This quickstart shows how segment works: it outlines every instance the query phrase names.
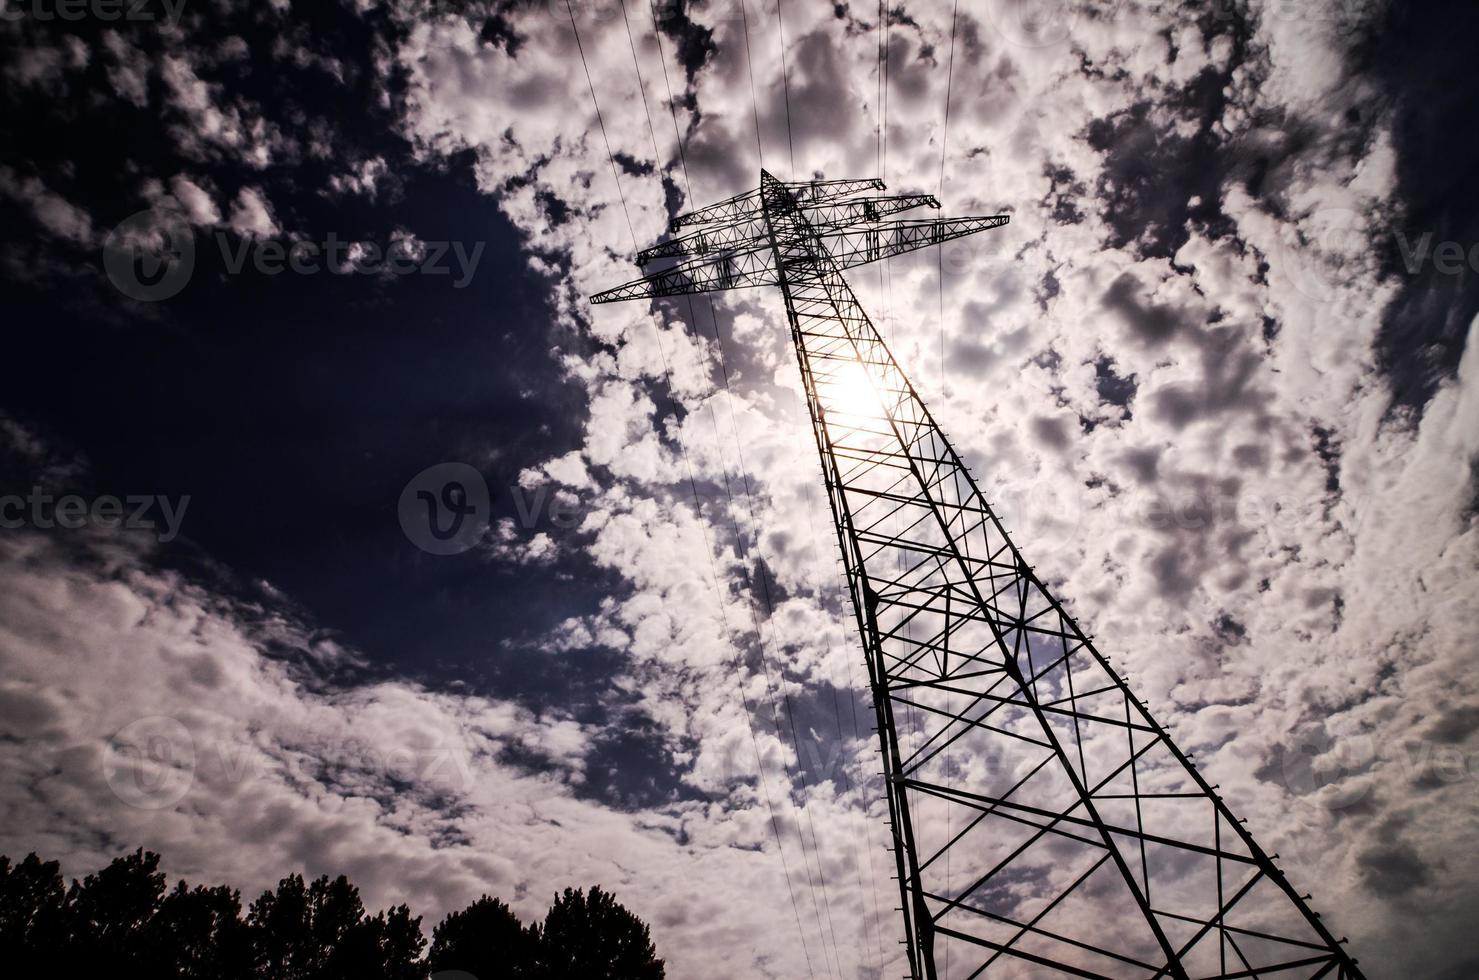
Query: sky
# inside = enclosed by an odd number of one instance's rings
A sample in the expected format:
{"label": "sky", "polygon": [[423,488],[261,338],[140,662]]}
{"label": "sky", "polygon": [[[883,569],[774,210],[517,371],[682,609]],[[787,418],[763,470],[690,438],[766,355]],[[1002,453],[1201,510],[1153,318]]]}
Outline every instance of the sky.
{"label": "sky", "polygon": [[[1016,2],[861,4],[583,0],[493,4],[180,0],[127,7],[10,0],[0,21],[0,265],[6,308],[0,411],[0,854],[42,853],[78,876],[139,845],[160,851],[171,874],[258,892],[289,872],[349,874],[374,908],[405,901],[433,922],[486,892],[535,919],[560,887],[600,884],[648,922],[673,977],[898,976],[901,938],[858,648],[780,297],[768,289],[592,308],[587,296],[635,277],[632,254],[664,236],[670,216],[754,187],[762,166],[783,179],[881,177],[893,192],[937,193],[947,215],[1010,214],[1007,227],[849,274],[855,289],[1023,550],[1226,798],[1372,976],[1470,977],[1479,831],[1479,577],[1479,355],[1470,342],[1479,308],[1476,100],[1466,48],[1479,16],[1470,3]],[[436,502],[472,516],[449,544],[416,525],[421,492],[448,463],[476,471],[489,498]]]}

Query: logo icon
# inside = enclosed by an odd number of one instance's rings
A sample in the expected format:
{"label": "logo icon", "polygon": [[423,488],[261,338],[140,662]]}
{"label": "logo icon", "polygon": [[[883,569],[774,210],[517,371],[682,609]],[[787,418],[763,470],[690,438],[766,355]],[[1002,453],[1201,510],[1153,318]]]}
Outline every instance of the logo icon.
{"label": "logo icon", "polygon": [[1280,765],[1285,786],[1294,797],[1332,810],[1345,808],[1361,801],[1369,793],[1369,782],[1353,778],[1368,770],[1376,760],[1375,746],[1369,736],[1352,736],[1336,740],[1320,728],[1298,734],[1281,747]]}
{"label": "logo icon", "polygon": [[1317,211],[1282,229],[1283,235],[1278,241],[1271,260],[1277,264],[1277,270],[1304,296],[1319,303],[1328,303],[1336,297],[1342,284],[1352,278],[1354,270],[1342,271],[1352,258],[1370,250],[1360,216],[1356,212],[1342,208],[1328,208]]}
{"label": "logo icon", "polygon": [[127,805],[146,810],[164,809],[180,801],[193,784],[196,761],[195,743],[190,733],[177,719],[165,716],[149,716],[133,722],[118,731],[107,744],[103,766],[105,779],[116,796]]}
{"label": "logo icon", "polygon": [[434,555],[455,555],[469,550],[483,537],[491,511],[491,500],[487,484],[479,471],[467,463],[447,462],[429,467],[411,480],[402,491],[398,509],[401,526],[408,539],[420,549]]}
{"label": "logo icon", "polygon": [[113,228],[103,245],[103,265],[108,278],[121,293],[141,302],[156,302],[166,300],[178,294],[191,279],[195,263],[194,235],[189,225],[179,214],[158,209],[151,209],[134,214]]}

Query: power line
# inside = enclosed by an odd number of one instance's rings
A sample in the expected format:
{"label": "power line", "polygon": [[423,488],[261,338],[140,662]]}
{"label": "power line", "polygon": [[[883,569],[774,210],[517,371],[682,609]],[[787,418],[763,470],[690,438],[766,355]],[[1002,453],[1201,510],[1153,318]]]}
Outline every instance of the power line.
{"label": "power line", "polygon": [[[952,11],[949,54],[947,72],[947,87],[945,102],[939,173],[937,184],[937,197],[942,196],[949,131],[951,100],[951,93],[953,85],[953,65],[959,0],[955,0]],[[945,390],[945,344],[943,294],[943,244],[936,248],[938,265],[937,282],[939,305],[939,315],[940,392],[943,398]]]}
{"label": "power line", "polygon": [[875,173],[881,180],[883,175],[882,156],[882,143],[884,127],[883,118],[884,66],[884,36],[885,0],[879,0],[878,9],[877,34],[876,83],[875,114]]}
{"label": "power line", "polygon": [[643,80],[637,55],[633,33],[624,0],[621,3],[623,18],[628,36],[632,59],[638,83],[638,92],[645,114],[654,153],[654,166],[660,166],[661,156],[657,144],[653,123],[645,93],[645,81]]}
{"label": "power line", "polygon": [[566,0],[567,8],[575,39],[597,117],[618,193],[634,247],[638,247],[633,225],[622,188],[617,166],[596,95],[588,63],[585,57],[582,44],[574,16],[570,0]]}
{"label": "power line", "polygon": [[[747,724],[756,758],[757,780],[761,787],[770,817],[771,829],[777,845],[798,931],[807,965],[808,975],[814,976],[796,899],[772,798],[765,778],[763,761],[753,723],[752,709],[739,674],[738,648],[736,648],[733,664],[735,675],[738,681]],[[723,593],[718,584],[717,566],[714,560],[697,488],[685,442],[680,431],[676,436],[694,503],[696,520],[701,529],[710,566],[712,584],[719,607],[725,635],[729,635],[727,615],[724,610]],[[566,0],[567,9],[594,107],[603,136],[614,178],[635,249],[637,244],[633,226],[622,189],[619,174],[607,134],[586,58],[583,49],[570,0]],[[657,346],[661,357],[670,405],[676,416],[678,412],[670,364],[658,330],[657,335]],[[804,865],[804,845],[803,841],[803,861]],[[623,11],[625,16],[625,8],[623,0]],[[652,327],[657,331],[655,322]]]}
{"label": "power line", "polygon": [[745,47],[747,68],[752,99],[752,110],[753,114],[757,147],[761,168],[764,169],[764,160],[755,84],[753,66],[751,54],[746,0],[739,0],[740,8],[745,39]]}
{"label": "power line", "polygon": [[[733,396],[730,387],[727,367],[723,353],[722,339],[719,335],[717,321],[711,298],[706,297],[708,301],[711,321],[719,354],[719,365],[730,410],[732,432],[740,464],[741,473],[744,479],[747,495],[749,491],[748,475],[744,468],[742,448],[740,444],[733,406]],[[686,164],[686,156],[683,151],[681,135],[677,124],[675,107],[669,78],[664,57],[662,66],[669,99],[670,114],[673,122],[675,138],[689,198],[692,199],[691,179]],[[774,702],[774,693],[771,683],[768,666],[764,659],[764,640],[759,621],[752,609],[752,625],[761,644],[761,662],[765,672],[767,688],[771,701],[772,717],[777,720],[777,734],[784,745],[784,738],[778,727],[777,711]],[[828,922],[833,941],[833,956],[840,967],[835,936],[835,927],[831,926],[830,903],[826,895],[825,880],[823,876],[822,883],[824,902],[827,906]],[[814,823],[809,810],[805,810],[813,840],[813,850],[817,856],[818,874],[823,874],[821,857],[816,838]],[[723,473],[726,496],[731,515],[733,514],[733,503],[727,470]],[[796,735],[793,713],[791,716],[792,742],[799,763],[801,758],[799,742]],[[805,859],[805,839],[801,836],[798,827],[798,840],[802,843],[803,863],[807,869],[808,877],[810,881],[810,868]],[[710,418],[717,437],[718,434],[718,422],[710,402]],[[690,320],[696,323],[697,319],[690,295],[689,300]],[[821,912],[815,908],[815,887],[813,883],[813,903],[817,916],[819,929],[821,925]],[[659,34],[654,6],[652,11],[655,36]],[[790,772],[790,767],[786,766],[788,778],[794,778]],[[658,41],[660,57],[662,55],[660,35]],[[825,961],[825,938],[822,943]],[[733,528],[738,538],[738,529],[736,524]],[[807,952],[808,968],[810,970],[809,952]],[[635,49],[633,43],[634,63],[635,65]],[[639,84],[640,82],[640,71],[638,70]],[[649,129],[651,127],[649,113]],[[788,699],[788,713],[790,708]],[[805,782],[803,777],[803,787]]]}
{"label": "power line", "polygon": [[[713,309],[712,298],[708,297],[710,318],[714,333],[719,357],[719,364],[730,409],[732,435],[739,457],[741,474],[744,483],[746,497],[753,521],[754,518],[754,504],[747,471],[743,462],[743,450],[739,440],[736,418],[733,403],[733,395],[730,387],[727,367],[723,353],[723,341],[718,331],[717,318]],[[665,55],[662,49],[661,33],[657,21],[655,6],[650,0],[649,9],[653,22],[654,35],[657,41],[668,99],[671,120],[674,128],[676,149],[684,175],[685,186],[689,196],[692,200],[691,178],[688,171],[681,133],[676,117],[676,103],[672,92],[670,76],[667,70]],[[818,879],[823,893],[823,903],[826,907],[826,918],[833,949],[833,958],[840,973],[842,968],[839,945],[836,938],[835,928],[830,907],[830,899],[827,887],[819,843],[815,828],[814,817],[809,807],[804,807],[809,831],[812,838],[812,849],[816,855]],[[655,156],[660,159],[660,152],[657,146],[655,135],[655,129],[645,97],[645,82],[642,77],[639,59],[636,53],[634,35],[631,28],[630,20],[623,2],[623,14],[634,66],[634,72],[637,78],[639,95],[642,99],[644,111]],[[793,748],[796,752],[799,766],[801,759],[799,736],[796,727],[793,707],[783,674],[779,685],[786,708]],[[753,625],[762,642],[761,663],[765,675],[768,695],[771,702],[772,716],[779,726],[779,712],[774,702],[774,684],[770,676],[769,668],[764,656],[763,647],[764,643],[763,632],[752,608]],[[774,609],[769,594],[769,586],[762,567],[761,578],[762,591],[767,611],[767,618],[773,621]],[[842,730],[841,714],[834,688],[833,708],[835,721],[840,735]],[[780,38],[784,73],[785,69],[785,53],[782,15],[778,4],[778,22],[782,32]],[[667,366],[667,358],[659,337],[659,349],[664,361],[665,371],[669,378],[670,398],[671,400],[671,376]],[[856,695],[855,686],[849,676],[849,689],[853,690],[854,702],[853,725],[857,730],[856,711]],[[803,864],[807,867],[808,879],[810,879],[810,866],[805,860],[805,838],[800,836],[798,830],[798,836],[802,845],[803,855]],[[732,513],[733,501],[726,472],[725,479],[725,490]],[[701,516],[702,511],[698,504],[697,493],[690,468],[689,474],[691,484],[695,497],[695,504]],[[845,770],[840,774],[846,792],[852,792]],[[878,916],[876,890],[870,889],[873,899],[875,923]],[[800,769],[802,788],[808,788],[808,782],[804,769]],[[814,909],[817,913],[819,927],[822,911],[815,908],[815,883],[812,883]],[[868,852],[868,860],[870,883],[873,879],[871,852]],[[796,906],[793,893],[793,912],[797,917],[798,928],[800,927],[799,910]],[[710,403],[711,422],[715,427],[717,435],[717,421]],[[788,141],[790,137],[790,115],[787,89]],[[695,320],[692,300],[689,296],[690,318]],[[855,867],[859,876],[859,884],[861,888],[861,866],[855,861]],[[757,148],[759,144],[758,116],[757,114]],[[717,570],[714,568],[715,586],[717,590]],[[599,110],[592,85],[592,97]],[[794,143],[791,147],[794,169]],[[782,736],[782,743],[785,739],[777,726],[777,734]],[[793,776],[789,766],[787,764],[788,776]],[[808,965],[810,961],[809,951],[806,951]],[[871,831],[871,827],[865,823],[865,829]],[[757,747],[757,765],[760,760]],[[875,942],[878,930],[874,929]],[[590,80],[589,72],[587,67],[588,84]],[[738,536],[738,528],[735,524],[735,532]],[[787,878],[789,887],[789,873],[787,868]],[[707,528],[705,528],[705,537],[707,542]],[[866,803],[863,810],[866,817]],[[685,454],[685,465],[687,465],[687,459]],[[620,183],[618,178],[618,187],[620,190]],[[784,854],[782,853],[784,867]],[[752,87],[752,99],[754,91]],[[813,525],[813,537],[815,533]],[[712,553],[710,557],[712,564]],[[779,838],[777,833],[778,846]]]}
{"label": "power line", "polygon": [[[668,105],[674,128],[676,149],[683,173],[689,201],[693,200],[692,188],[686,161],[686,155],[676,116],[676,108],[658,23],[656,8],[656,0],[649,0],[649,8],[651,13],[654,34],[658,47],[659,57],[668,98]],[[711,307],[713,300],[709,297]]]}
{"label": "power line", "polygon": [[[739,438],[727,366],[723,352],[723,342],[718,330],[717,318],[712,303],[712,298],[706,297],[708,301],[711,321],[719,357],[719,365],[730,413],[732,437],[738,454],[739,468],[745,490],[745,494],[752,521],[754,518],[754,506],[748,473],[743,461],[743,451]],[[812,839],[812,847],[816,857],[818,874],[821,885],[829,933],[832,939],[833,957],[840,972],[841,968],[839,948],[835,933],[835,928],[830,909],[830,900],[827,889],[819,844],[815,829],[814,818],[809,807],[803,807]],[[675,135],[675,140],[689,198],[692,199],[691,178],[689,174],[683,149],[681,134],[677,123],[675,102],[672,95],[670,78],[664,56],[662,67],[669,98],[668,102]],[[780,687],[785,703],[791,731],[793,748],[796,753],[799,767],[801,762],[800,744],[794,717],[794,710],[784,684],[783,673]],[[762,568],[761,579],[768,619],[773,620],[773,609],[769,594],[769,587]],[[768,692],[773,700],[774,693],[768,665],[761,650],[761,664],[764,669]],[[663,55],[659,30],[654,6],[652,10],[654,33],[658,37],[659,55]],[[780,38],[784,72],[785,56],[783,27],[780,8],[778,3],[778,20],[782,31]],[[726,471],[725,476],[725,486],[726,496],[732,513],[733,501]],[[834,697],[834,710],[838,727],[840,733],[841,729],[840,709],[836,706]],[[718,434],[717,419],[710,405],[711,422]],[[804,769],[799,769],[803,788],[808,787]],[[689,297],[690,319],[696,322],[691,296]],[[628,24],[629,42],[632,46],[635,66],[636,59],[634,43],[631,39],[629,22]],[[789,105],[787,100],[788,140],[790,135],[790,122]],[[754,625],[758,635],[763,636],[758,618]],[[800,835],[798,830],[798,837],[802,843],[804,860],[805,840]],[[791,145],[792,165],[794,170],[794,144]],[[737,537],[739,533],[737,523],[732,526]],[[772,699],[773,716],[778,714]],[[748,31],[746,27],[747,55],[748,61]],[[641,83],[640,69],[637,70],[640,87]],[[757,114],[757,147],[759,134]],[[820,927],[821,911],[817,910]],[[648,116],[649,128],[651,130],[650,112]],[[778,727],[777,734],[782,735]],[[775,628],[772,624],[772,635]],[[752,100],[754,92],[752,85]],[[871,868],[871,854],[869,860]],[[656,151],[654,135],[654,147]]]}
{"label": "power line", "polygon": [[[945,168],[948,145],[954,58],[958,11],[958,0],[953,1],[949,53],[947,65],[947,84],[942,132],[940,164],[937,185],[937,197],[943,199]],[[940,381],[941,399],[946,396],[946,356],[943,289],[944,275],[943,243],[937,246],[937,275]],[[948,742],[944,754],[944,769],[947,792],[953,792],[953,758]],[[952,888],[951,849],[947,847],[945,855],[945,879],[947,896]],[[948,658],[950,646],[949,608],[947,604],[945,631],[943,642],[944,657]],[[952,809],[947,807],[945,813],[947,840],[952,838]],[[949,977],[951,944],[945,945],[945,977]],[[946,710],[954,713],[954,696],[951,692],[946,699]]]}
{"label": "power line", "polygon": [[883,58],[883,131],[883,162],[879,167],[879,179],[887,183],[889,171],[889,22],[893,15],[889,11],[887,0],[880,0],[879,7],[881,15],[879,19],[879,32],[881,40],[881,58]]}
{"label": "power line", "polygon": [[596,107],[596,120],[600,125],[600,141],[606,144],[606,160],[611,161],[611,178],[617,186],[617,197],[621,199],[621,212],[627,216],[627,231],[632,237],[632,247],[637,248],[637,231],[632,225],[632,211],[627,210],[627,196],[621,189],[621,176],[617,172],[617,156],[611,150],[611,137],[606,136],[606,120],[600,114],[600,103],[596,97],[596,83],[590,79],[590,66],[586,61],[586,51],[580,42],[580,28],[575,27],[575,12],[574,7],[569,6],[569,0],[565,0],[565,9],[569,14],[569,29],[575,33],[575,50],[580,53],[580,66],[586,70],[586,83],[590,88],[590,103]]}
{"label": "power line", "polygon": [[[947,85],[939,173],[937,183],[937,197],[943,199],[944,174],[948,142],[954,55],[959,0],[955,1],[952,11],[950,50],[947,65]],[[943,295],[944,268],[943,263],[943,244],[936,247],[937,259],[937,282],[940,377],[940,397],[945,398],[946,382],[946,354]],[[947,791],[953,791],[953,773],[951,748],[948,742],[944,752],[944,769]],[[947,895],[952,887],[951,863],[952,849],[947,848],[945,854],[945,878]],[[952,839],[952,809],[945,808],[946,839]],[[947,658],[949,651],[950,629],[947,612],[943,649]],[[946,944],[944,952],[945,977],[949,977],[951,944]],[[954,694],[947,694],[945,710],[954,712]]]}
{"label": "power line", "polygon": [[784,101],[785,105],[790,166],[792,179],[796,179],[796,172],[789,95],[788,73],[781,0],[777,0],[777,16],[782,69]]}
{"label": "power line", "polygon": [[[864,788],[866,778],[857,785],[857,797],[863,813],[864,849],[868,871],[868,885],[865,890],[862,880],[862,863],[854,859],[860,890],[867,892],[872,901],[873,917],[870,924],[864,905],[865,938],[870,931],[879,954],[879,966],[883,966],[884,952],[881,943],[876,881],[872,858],[872,823],[867,819],[868,809]],[[813,580],[819,603],[824,590],[821,562],[822,550],[816,528],[815,514],[816,508],[810,487],[805,495],[814,558],[813,565]],[[853,673],[853,661],[844,654],[843,658],[847,666],[847,689],[851,696],[851,715],[854,738],[860,741],[864,739],[857,718],[858,695]],[[839,739],[846,743],[837,696],[839,686],[833,683],[834,715],[836,719]],[[839,769],[845,796],[851,796],[854,790],[845,765]],[[835,642],[830,646],[835,655],[840,652]]]}
{"label": "power line", "polygon": [[944,118],[941,155],[937,188],[937,195],[943,192],[943,186],[946,151],[948,144],[951,102],[951,91],[953,83],[953,65],[955,46],[958,10],[958,0],[955,0],[952,12],[949,55],[947,67],[947,90],[945,99]]}

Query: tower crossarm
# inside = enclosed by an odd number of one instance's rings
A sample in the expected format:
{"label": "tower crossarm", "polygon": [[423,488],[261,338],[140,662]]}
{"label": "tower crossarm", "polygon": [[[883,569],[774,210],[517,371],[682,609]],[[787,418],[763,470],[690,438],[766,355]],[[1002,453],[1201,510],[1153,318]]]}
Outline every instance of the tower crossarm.
{"label": "tower crossarm", "polygon": [[[717,254],[710,259],[708,246],[699,257],[591,296],[591,303],[598,304],[642,298],[654,298],[775,284],[779,281],[774,261],[813,262],[817,256],[808,252],[778,256],[767,240],[735,235],[734,244],[726,248],[722,243],[730,240],[727,229],[720,229],[708,243]],[[1008,224],[1008,215],[935,220],[863,221],[845,225],[814,226],[808,241],[816,248],[826,251],[839,269],[846,269],[946,242]],[[754,231],[752,220],[726,226],[747,234]],[[709,231],[686,237],[693,249]]]}
{"label": "tower crossarm", "polygon": [[634,299],[666,297],[764,285],[774,285],[778,282],[769,246],[757,243],[750,248],[723,253],[713,259],[693,260],[593,295],[590,300],[593,305]]}
{"label": "tower crossarm", "polygon": [[996,216],[930,220],[907,220],[843,226],[813,226],[815,237],[824,244],[839,269],[853,268],[870,262],[903,254],[1006,225],[1010,219],[1006,214]]}
{"label": "tower crossarm", "polygon": [[678,215],[671,219],[669,226],[670,233],[677,234],[682,228],[706,225],[728,223],[759,215],[759,193],[757,189],[745,192],[725,200],[692,212]]}
{"label": "tower crossarm", "polygon": [[[758,187],[710,206],[677,216],[670,221],[669,232],[676,233],[683,228],[707,224],[731,222],[758,213],[760,208],[760,192]],[[886,187],[882,180],[868,178],[864,179],[843,179],[789,183],[781,185],[788,188],[798,206],[807,207],[852,196],[871,190],[884,191]]]}
{"label": "tower crossarm", "polygon": [[[747,213],[745,217],[704,227],[698,231],[657,244],[638,253],[637,260],[642,266],[663,258],[702,257],[723,251],[748,247],[765,242],[766,227],[763,215]],[[879,222],[883,217],[920,207],[939,208],[939,202],[931,195],[918,194],[889,197],[871,197],[818,204],[807,209],[814,223],[830,226],[862,225]]]}

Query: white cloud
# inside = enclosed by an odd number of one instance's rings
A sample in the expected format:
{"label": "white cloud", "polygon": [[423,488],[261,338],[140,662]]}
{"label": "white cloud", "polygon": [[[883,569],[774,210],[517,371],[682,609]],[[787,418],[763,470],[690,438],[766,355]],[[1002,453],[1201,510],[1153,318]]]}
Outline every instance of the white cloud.
{"label": "white cloud", "polygon": [[[343,655],[321,649],[305,629],[254,604],[238,604],[171,573],[154,570],[129,538],[81,539],[69,543],[21,532],[1,541],[0,639],[3,781],[8,817],[0,831],[0,852],[57,855],[70,875],[92,870],[114,857],[110,840],[159,849],[172,873],[232,882],[250,898],[288,872],[349,874],[374,908],[407,901],[431,924],[485,892],[499,894],[528,919],[538,918],[557,889],[599,881],[652,925],[675,975],[702,975],[711,950],[731,948],[763,926],[763,909],[739,907],[740,895],[782,890],[777,868],[757,849],[767,827],[738,813],[734,822],[713,820],[703,805],[681,805],[627,815],[578,796],[594,732],[559,714],[536,714],[511,702],[438,692],[394,680],[339,687],[311,679],[313,660]],[[75,564],[79,546],[92,561]]]}
{"label": "white cloud", "polygon": [[277,234],[280,230],[277,224],[267,201],[260,189],[248,186],[240,190],[233,204],[229,221],[229,227],[238,234],[244,237],[266,238]]}
{"label": "white cloud", "polygon": [[110,56],[107,65],[107,76],[116,94],[139,108],[146,108],[149,102],[148,93],[148,80],[151,73],[151,66],[146,55],[117,32],[110,30],[103,33],[103,44]]}
{"label": "white cloud", "polygon": [[[171,181],[171,190],[174,196],[181,204],[193,224],[208,226],[221,222],[221,214],[208,192],[184,175],[178,175]],[[238,207],[242,203],[238,197]]]}
{"label": "white cloud", "polygon": [[34,219],[48,234],[84,246],[92,242],[94,234],[91,218],[85,211],[46,186],[42,181],[34,177],[22,177],[9,167],[0,165],[0,193],[28,208]]}

